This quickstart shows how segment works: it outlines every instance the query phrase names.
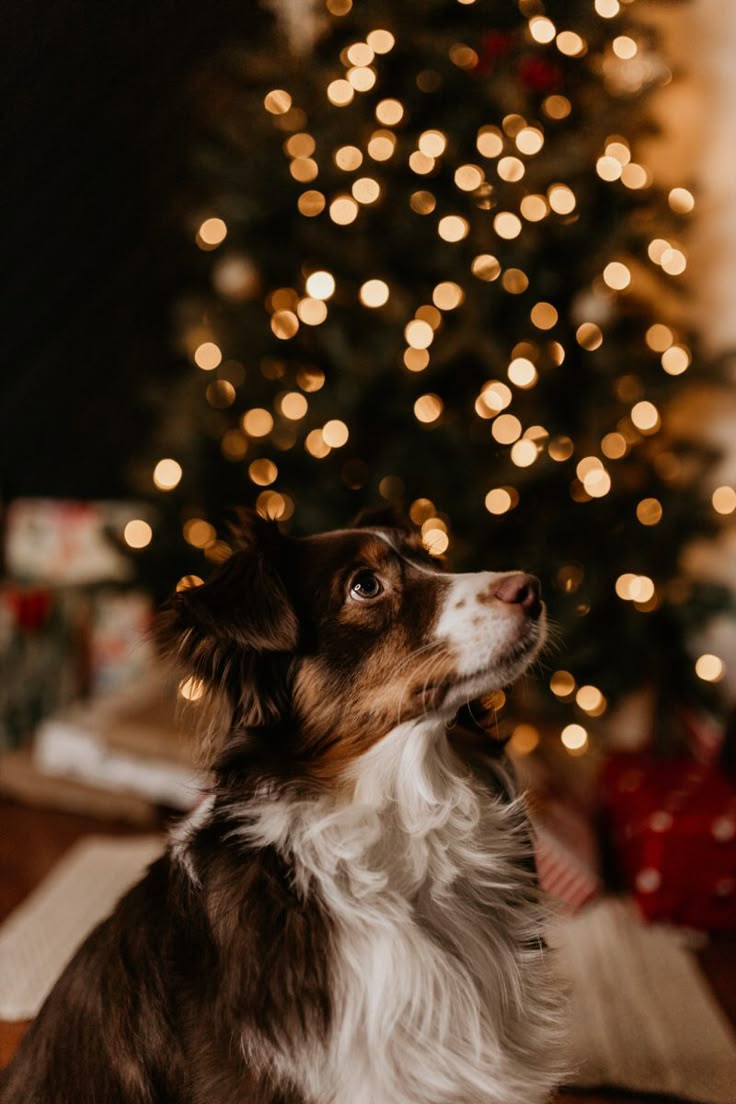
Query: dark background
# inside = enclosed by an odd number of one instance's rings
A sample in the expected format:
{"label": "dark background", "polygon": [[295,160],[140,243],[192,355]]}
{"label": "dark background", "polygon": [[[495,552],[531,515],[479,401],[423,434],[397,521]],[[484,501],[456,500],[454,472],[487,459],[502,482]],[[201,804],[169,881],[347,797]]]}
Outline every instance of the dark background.
{"label": "dark background", "polygon": [[55,495],[85,498],[125,494],[128,464],[156,420],[155,390],[178,370],[170,339],[170,311],[191,246],[182,217],[188,200],[188,164],[207,58],[229,38],[253,36],[267,17],[250,0],[102,3],[98,0],[64,0],[60,3],[18,0],[6,7],[2,138],[4,190],[2,287],[0,297],[2,324],[0,403],[0,494],[6,499],[21,495]]}

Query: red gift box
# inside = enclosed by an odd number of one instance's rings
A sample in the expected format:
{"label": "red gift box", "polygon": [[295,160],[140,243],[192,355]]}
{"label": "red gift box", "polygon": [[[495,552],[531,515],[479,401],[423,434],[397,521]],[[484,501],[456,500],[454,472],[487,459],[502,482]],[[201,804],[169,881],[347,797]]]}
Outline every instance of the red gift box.
{"label": "red gift box", "polygon": [[602,773],[602,800],[611,831],[611,841],[621,876],[634,896],[644,917],[711,931],[736,930],[736,785],[708,762],[691,759],[661,760],[646,754],[620,754],[609,759]]}

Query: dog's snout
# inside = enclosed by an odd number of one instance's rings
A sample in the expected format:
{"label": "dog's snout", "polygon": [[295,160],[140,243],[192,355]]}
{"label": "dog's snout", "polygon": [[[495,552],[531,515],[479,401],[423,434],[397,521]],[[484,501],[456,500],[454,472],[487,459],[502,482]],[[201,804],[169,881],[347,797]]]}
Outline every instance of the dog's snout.
{"label": "dog's snout", "polygon": [[504,578],[495,592],[495,597],[507,604],[520,606],[531,618],[535,619],[539,617],[542,608],[541,597],[541,586],[539,580],[533,575],[522,573],[517,573]]}

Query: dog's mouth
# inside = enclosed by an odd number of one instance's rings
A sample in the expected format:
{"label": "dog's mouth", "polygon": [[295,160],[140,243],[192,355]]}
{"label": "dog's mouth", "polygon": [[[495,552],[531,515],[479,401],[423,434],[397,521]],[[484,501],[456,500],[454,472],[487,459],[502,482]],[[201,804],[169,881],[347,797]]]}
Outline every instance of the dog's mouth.
{"label": "dog's mouth", "polygon": [[476,697],[508,685],[517,679],[535,659],[544,642],[544,627],[538,622],[529,622],[516,641],[499,656],[495,657],[471,672],[463,675],[451,672],[415,688],[414,696],[421,701],[425,708],[459,708]]}

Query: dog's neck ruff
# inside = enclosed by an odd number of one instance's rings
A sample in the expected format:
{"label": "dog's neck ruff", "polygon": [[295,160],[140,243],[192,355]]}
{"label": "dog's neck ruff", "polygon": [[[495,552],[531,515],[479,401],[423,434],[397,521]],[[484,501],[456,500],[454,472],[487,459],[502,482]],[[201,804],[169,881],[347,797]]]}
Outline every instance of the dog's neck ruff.
{"label": "dog's neck ruff", "polygon": [[319,897],[335,931],[331,953],[333,1025],[327,1038],[316,1038],[267,1061],[311,1100],[330,1099],[337,1104],[532,1104],[545,1100],[550,1082],[550,1054],[557,1042],[556,1007],[541,950],[541,915],[529,866],[524,863],[530,847],[523,803],[499,799],[461,764],[449,746],[442,716],[403,723],[354,763],[350,794],[309,800],[282,798],[249,805],[235,834],[252,846],[275,847],[290,865],[297,893]]}

